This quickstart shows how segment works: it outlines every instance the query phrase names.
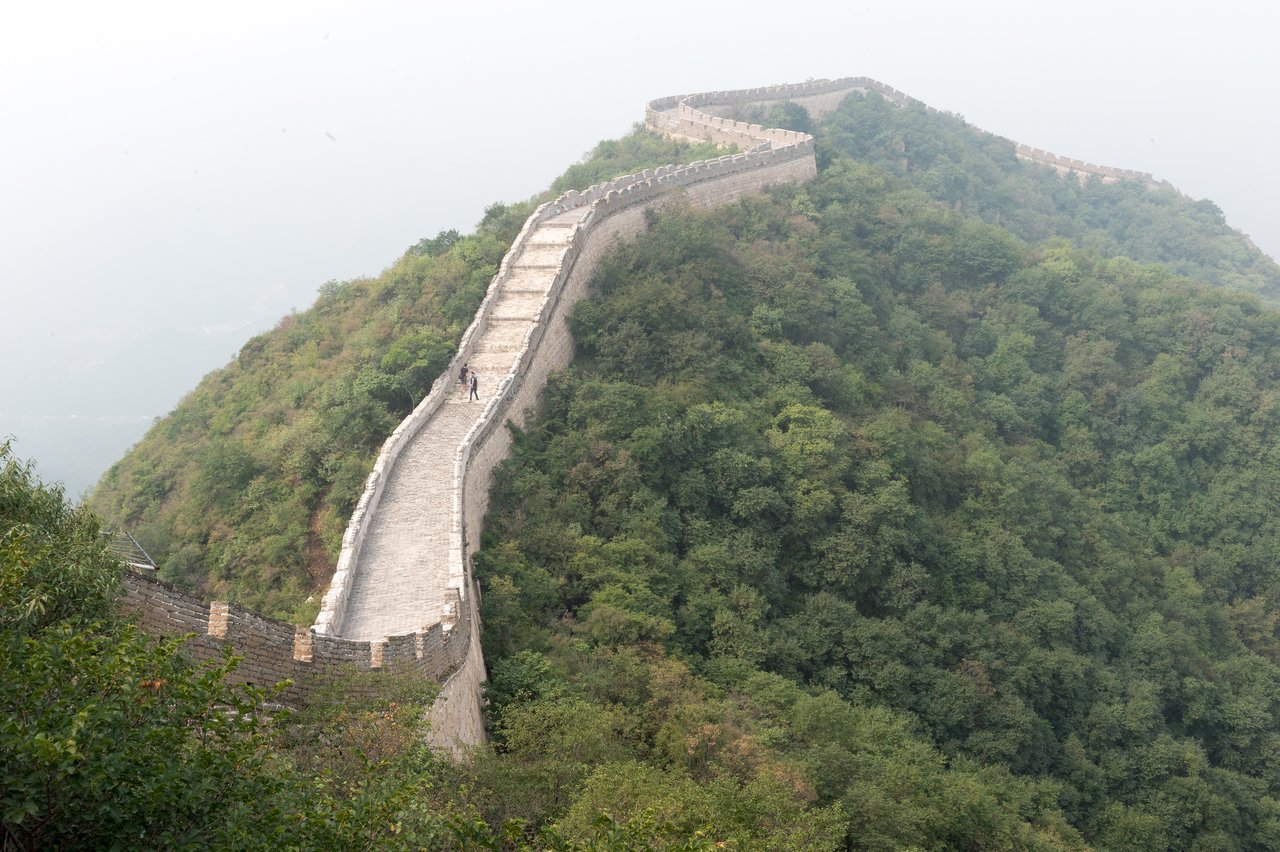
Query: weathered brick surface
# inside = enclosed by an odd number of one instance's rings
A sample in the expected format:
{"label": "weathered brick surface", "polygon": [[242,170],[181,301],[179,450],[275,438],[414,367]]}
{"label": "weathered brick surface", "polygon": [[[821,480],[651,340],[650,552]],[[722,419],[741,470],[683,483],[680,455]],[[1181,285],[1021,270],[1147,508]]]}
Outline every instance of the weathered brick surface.
{"label": "weathered brick surface", "polygon": [[[358,641],[315,633],[314,629],[266,618],[237,605],[220,602],[207,603],[149,575],[128,572],[125,576],[121,608],[146,633],[167,637],[190,636],[184,647],[188,655],[199,661],[220,660],[228,645],[241,660],[230,681],[269,689],[284,681],[292,681],[279,696],[286,704],[303,704],[316,688],[346,670],[354,668],[414,673],[432,682],[441,683],[457,670],[466,654],[466,641],[449,642],[450,624],[436,624],[423,632],[391,637],[384,642]],[[209,633],[210,612],[221,614],[214,622],[221,624],[221,632]],[[458,622],[463,630],[470,630],[469,618]]]}

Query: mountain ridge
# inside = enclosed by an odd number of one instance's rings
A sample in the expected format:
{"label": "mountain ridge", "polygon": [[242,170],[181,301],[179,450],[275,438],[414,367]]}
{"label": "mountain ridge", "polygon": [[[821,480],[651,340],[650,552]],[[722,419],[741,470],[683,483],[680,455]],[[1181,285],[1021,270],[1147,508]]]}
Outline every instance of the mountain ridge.
{"label": "mountain ridge", "polygon": [[[1278,582],[1267,557],[1278,541],[1267,501],[1275,490],[1278,316],[1230,285],[1262,290],[1270,279],[1209,205],[1128,181],[1074,180],[1018,158],[1016,146],[913,103],[899,107],[873,92],[849,96],[815,128],[817,176],[704,213],[678,201],[642,219],[634,241],[602,255],[591,293],[568,317],[579,356],[549,381],[538,411],[510,434],[513,458],[497,468],[486,540],[475,556],[495,753],[482,753],[437,795],[460,794],[492,830],[517,817],[528,840],[553,823],[581,836],[600,811],[633,828],[658,808],[673,839],[704,830],[746,845],[857,846],[1107,848],[1267,848],[1280,780],[1263,758],[1280,727]],[[255,569],[313,527],[330,542],[341,506],[354,504],[379,442],[455,356],[463,327],[532,208],[493,207],[475,235],[425,239],[380,278],[327,287],[316,307],[247,345],[238,361],[159,427],[185,443],[150,446],[116,470],[115,497],[162,533],[157,499],[179,507],[160,562],[263,595]],[[640,133],[599,147],[580,174],[618,160],[668,162],[680,144]],[[721,121],[755,123],[754,110],[794,125],[813,120],[808,110],[743,103]],[[1169,271],[1178,264],[1207,271],[1198,283]]]}

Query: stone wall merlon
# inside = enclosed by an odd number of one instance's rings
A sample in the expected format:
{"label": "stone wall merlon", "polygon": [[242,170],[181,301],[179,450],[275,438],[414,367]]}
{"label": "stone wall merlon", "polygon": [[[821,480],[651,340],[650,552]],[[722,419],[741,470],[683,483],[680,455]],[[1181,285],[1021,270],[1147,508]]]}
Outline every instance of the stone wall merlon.
{"label": "stone wall merlon", "polygon": [[1150,173],[1099,165],[1053,154],[1044,150],[1016,143],[1015,148],[1016,156],[1021,159],[1052,167],[1062,173],[1076,172],[1082,181],[1091,174],[1112,182],[1116,180],[1133,180],[1144,183],[1153,188],[1169,186],[1167,182],[1155,179]]}

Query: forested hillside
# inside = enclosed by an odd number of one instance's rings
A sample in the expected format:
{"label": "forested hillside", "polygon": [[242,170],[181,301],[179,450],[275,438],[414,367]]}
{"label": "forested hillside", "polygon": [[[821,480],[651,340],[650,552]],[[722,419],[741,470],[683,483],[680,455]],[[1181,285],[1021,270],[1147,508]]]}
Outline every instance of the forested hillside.
{"label": "forested hillside", "polygon": [[[142,636],[115,608],[123,567],[111,554],[92,513],[64,502],[61,488],[43,486],[0,440],[0,668],[5,678],[0,707],[0,848],[17,850],[70,849],[242,850],[331,849],[467,850],[504,847],[504,839],[521,833],[516,823],[491,831],[456,794],[461,779],[446,759],[427,748],[423,719],[435,691],[427,684],[366,672],[342,676],[299,713],[262,712],[274,690],[228,686],[224,677],[237,663],[233,656],[196,667],[181,653],[182,640]],[[666,829],[625,827],[600,813],[585,834],[569,836],[554,826],[538,831],[538,846],[548,849],[638,848]],[[686,849],[711,849],[711,842],[690,833]]]}
{"label": "forested hillside", "polygon": [[[333,571],[345,527],[384,439],[424,396],[451,358],[503,256],[538,200],[490,207],[472,235],[449,231],[419,241],[378,277],[325,284],[311,309],[283,318],[274,330],[249,340],[229,365],[209,375],[105,475],[88,500],[111,527],[129,529],[160,565],[162,577],[211,598],[235,600],[272,616],[310,624]],[[691,146],[637,133],[621,141],[603,142],[555,183],[555,192],[584,187],[622,172],[722,153],[709,146]]]}
{"label": "forested hillside", "polygon": [[[548,392],[546,414],[519,439],[479,563],[498,732],[567,705],[581,716],[615,720],[617,751],[698,783],[787,783],[796,799],[838,808],[856,846],[979,847],[1082,840],[1109,848],[1269,848],[1280,842],[1274,749],[1280,724],[1274,500],[1279,486],[1277,364],[1280,318],[1249,297],[1226,294],[1123,259],[1104,259],[1058,243],[1037,248],[929,202],[920,192],[840,157],[812,185],[710,216],[679,210],[617,256],[600,278],[600,295],[576,311],[579,360]],[[618,814],[645,802],[618,783],[616,757],[582,769],[585,798]],[[544,759],[523,735],[511,759]]]}
{"label": "forested hillside", "polygon": [[[875,96],[852,98],[819,129],[819,177],[707,215],[674,204],[639,241],[614,253],[573,319],[579,359],[547,388],[545,406],[500,472],[483,549],[477,557],[496,749],[456,772],[432,801],[473,817],[477,837],[531,843],[608,831],[661,843],[734,842],[741,848],[965,848],[1280,849],[1280,529],[1273,506],[1280,488],[1280,317],[1256,297],[1277,294],[1277,267],[1224,226],[1216,207],[1140,186],[1076,182],[1015,158],[1011,143],[971,131],[955,118],[889,106]],[[377,280],[331,286],[313,309],[247,345],[238,362],[210,377],[103,481],[93,503],[162,554],[165,575],[278,612],[305,611],[309,547],[330,554],[375,448],[441,364],[524,211],[496,208],[474,237],[426,240]],[[598,158],[665,153],[641,135],[598,149]],[[611,166],[584,163],[580,178],[589,183]]]}
{"label": "forested hillside", "polygon": [[1064,179],[1051,169],[1016,160],[1013,142],[975,129],[956,116],[928,111],[918,107],[902,109],[875,97],[849,99],[829,123],[824,136],[828,153],[839,151],[887,173],[906,178],[914,186],[957,211],[980,218],[1034,244],[1058,237],[1105,257],[1122,255],[1144,262],[1157,262],[1184,277],[1258,294],[1272,303],[1280,303],[1280,266],[1225,224],[1222,212],[1210,199],[1194,201],[1169,188],[1154,189],[1134,181],[1107,184],[1094,177],[1084,181]]}

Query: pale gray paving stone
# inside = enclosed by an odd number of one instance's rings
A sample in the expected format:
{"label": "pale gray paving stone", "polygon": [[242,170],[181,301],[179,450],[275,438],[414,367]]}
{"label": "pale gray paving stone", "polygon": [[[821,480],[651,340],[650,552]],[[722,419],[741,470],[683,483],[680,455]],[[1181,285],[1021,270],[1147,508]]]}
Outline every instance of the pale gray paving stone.
{"label": "pale gray paving stone", "polygon": [[546,296],[545,292],[538,292],[514,292],[504,294],[500,301],[494,306],[491,317],[498,320],[525,320],[536,315]]}
{"label": "pale gray paving stone", "polygon": [[[490,320],[477,341],[470,365],[478,373],[480,401],[469,401],[467,389],[455,382],[442,406],[403,449],[391,469],[361,550],[341,631],[344,637],[357,640],[377,640],[418,630],[438,620],[448,582],[448,549],[450,539],[454,465],[459,446],[484,412],[485,404],[511,369],[541,303],[541,296],[524,292],[500,293]],[[554,277],[552,272],[536,276],[541,279]]]}
{"label": "pale gray paving stone", "polygon": [[554,268],[558,266],[562,260],[565,252],[565,244],[558,242],[526,246],[513,266],[517,268],[547,266]]}
{"label": "pale gray paving stone", "polygon": [[485,404],[511,369],[565,254],[574,227],[587,213],[580,208],[559,214],[535,229],[520,256],[514,258],[487,323],[478,340],[469,363],[479,377],[479,402],[468,401],[468,389],[456,382],[451,386],[445,402],[404,448],[389,472],[380,500],[371,518],[357,566],[340,634],[354,640],[376,640],[421,629],[438,620],[448,583],[448,555],[454,498],[454,466],[461,443],[483,414]]}
{"label": "pale gray paving stone", "polygon": [[480,414],[479,408],[445,404],[404,448],[392,469],[362,547],[342,631],[345,638],[371,640],[415,631],[437,620],[448,580],[448,554],[455,450]]}
{"label": "pale gray paving stone", "polygon": [[538,292],[544,294],[550,291],[555,279],[555,270],[541,267],[529,268],[516,267],[513,271],[510,279],[503,284],[501,295],[504,301],[507,296],[519,293]]}
{"label": "pale gray paving stone", "polygon": [[538,235],[550,239],[558,230],[567,229],[581,222],[589,212],[589,206],[577,207],[552,216],[542,222],[537,230],[546,232]]}

